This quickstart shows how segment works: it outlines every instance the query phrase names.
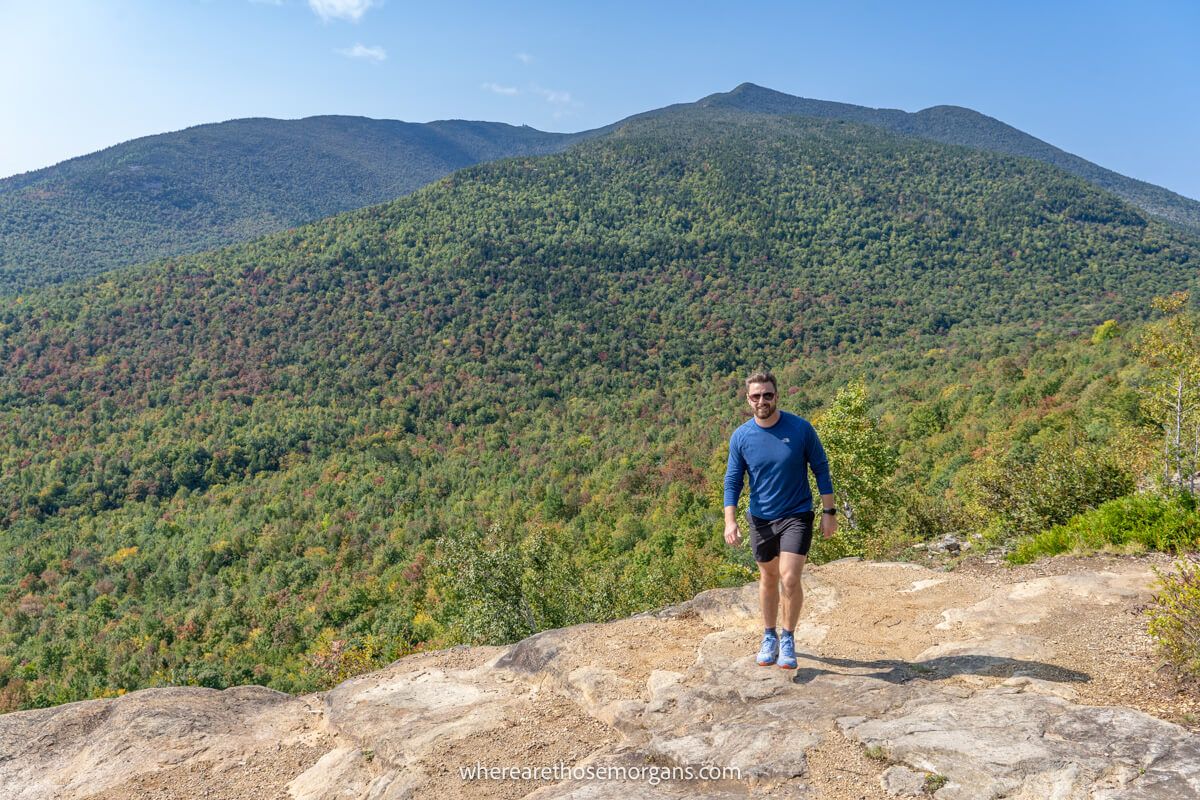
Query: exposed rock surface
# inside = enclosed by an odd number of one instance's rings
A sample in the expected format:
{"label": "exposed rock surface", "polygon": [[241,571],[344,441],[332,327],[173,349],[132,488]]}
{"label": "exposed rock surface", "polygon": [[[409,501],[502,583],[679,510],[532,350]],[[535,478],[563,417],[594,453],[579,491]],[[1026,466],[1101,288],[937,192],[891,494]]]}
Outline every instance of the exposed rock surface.
{"label": "exposed rock surface", "polygon": [[[912,565],[842,561],[806,571],[806,609],[797,633],[802,663],[794,672],[754,665],[760,628],[755,587],[707,592],[680,606],[627,620],[545,632],[507,648],[462,648],[413,656],[318,695],[297,698],[262,688],[145,690],[122,697],[0,716],[0,797],[110,800],[204,798],[333,800],[339,798],[653,798],[714,797],[879,798],[911,796],[979,800],[1200,798],[1200,735],[1167,719],[1160,703],[1140,690],[1155,681],[1138,610],[1155,578],[1146,560],[1072,561],[1046,575],[997,568],[947,573]],[[490,769],[472,780],[463,770]]]}

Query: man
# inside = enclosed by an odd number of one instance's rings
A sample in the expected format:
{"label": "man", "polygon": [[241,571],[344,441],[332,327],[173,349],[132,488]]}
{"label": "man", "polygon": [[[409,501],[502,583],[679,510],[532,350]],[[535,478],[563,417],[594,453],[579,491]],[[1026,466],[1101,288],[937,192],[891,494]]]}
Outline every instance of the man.
{"label": "man", "polygon": [[[760,571],[760,600],[765,630],[757,664],[795,670],[797,666],[793,633],[804,601],[800,577],[810,548],[815,514],[807,474],[810,468],[816,479],[821,501],[821,533],[826,539],[836,533],[836,509],[827,458],[814,428],[803,418],[778,409],[779,394],[775,377],[769,372],[757,372],[746,379],[748,401],[754,417],[736,429],[731,437],[724,487],[725,540],[733,547],[741,542],[742,535],[736,517],[738,499],[742,491],[744,475],[750,473],[750,501],[749,516],[752,549]],[[776,632],[782,585],[782,637]]]}

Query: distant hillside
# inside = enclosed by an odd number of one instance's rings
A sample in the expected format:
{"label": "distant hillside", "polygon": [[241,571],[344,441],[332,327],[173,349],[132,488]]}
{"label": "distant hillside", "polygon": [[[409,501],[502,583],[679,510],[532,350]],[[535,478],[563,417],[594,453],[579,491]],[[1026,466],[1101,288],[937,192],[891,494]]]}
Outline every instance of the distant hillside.
{"label": "distant hillside", "polygon": [[957,144],[1004,154],[1030,157],[1061,168],[1119,196],[1147,212],[1196,233],[1200,233],[1200,202],[1155,185],[1121,175],[1051,145],[1002,122],[970,109],[954,106],[936,106],[914,113],[891,109],[880,109],[797,97],[745,82],[728,93],[714,94],[699,101],[696,105],[778,115],[791,115],[856,122],[877,126],[896,132],[950,144]]}
{"label": "distant hillside", "polygon": [[464,166],[514,155],[536,155],[560,150],[574,137],[489,122],[443,121],[421,124],[343,116],[322,116],[298,120],[242,119],[138,139],[44,169],[0,180],[0,294],[100,273],[116,267],[213,248],[253,238],[330,215],[399,197]]}
{"label": "distant hillside", "polygon": [[[53,704],[146,685],[260,683],[293,692],[323,686],[327,669],[383,662],[422,644],[430,647],[476,638],[507,640],[531,630],[621,616],[746,579],[752,563],[721,540],[718,488],[731,429],[744,420],[741,376],[764,362],[778,369],[788,408],[807,415],[829,404],[846,381],[864,375],[905,458],[900,489],[888,497],[888,524],[909,513],[941,519],[934,501],[992,448],[1007,448],[994,434],[1018,425],[1024,455],[1034,459],[1046,437],[1072,426],[1077,402],[1091,437],[1113,437],[1104,423],[1136,415],[1137,398],[1094,411],[1119,382],[1117,350],[1060,351],[1052,362],[1031,360],[1028,349],[1085,334],[1110,317],[1148,315],[1149,298],[1196,285],[1200,246],[1175,230],[1050,165],[902,136],[869,125],[682,108],[672,117],[639,120],[561,153],[474,166],[393,202],[218,251],[129,268],[0,303],[0,709]],[[514,582],[532,586],[521,614],[504,619],[461,587],[464,574],[506,593]],[[853,539],[816,544],[814,561],[845,553]],[[913,515],[897,531],[930,530]]]}
{"label": "distant hillside", "polygon": [[631,121],[659,118],[690,124],[679,112],[697,108],[719,109],[731,114],[790,115],[861,123],[934,141],[1038,159],[1061,168],[1121,197],[1148,213],[1200,234],[1200,203],[1158,187],[1119,175],[969,109],[941,106],[914,113],[799,98],[747,83],[729,92],[640,114],[602,128],[573,134],[558,134],[488,122],[444,121],[421,124],[330,115],[299,120],[243,119],[138,139],[41,170],[0,180],[0,295],[101,273],[117,267],[206,250],[247,240],[338,213],[397,198],[461,168],[505,157],[539,155],[561,151],[575,142],[607,135]]}

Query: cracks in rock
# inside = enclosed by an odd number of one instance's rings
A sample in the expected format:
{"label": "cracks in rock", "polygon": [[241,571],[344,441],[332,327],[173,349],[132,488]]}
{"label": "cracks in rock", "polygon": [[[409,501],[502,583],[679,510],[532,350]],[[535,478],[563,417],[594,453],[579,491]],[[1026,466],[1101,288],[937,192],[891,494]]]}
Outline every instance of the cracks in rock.
{"label": "cracks in rock", "polygon": [[1158,763],[1166,758],[1170,754],[1171,750],[1164,750],[1151,757],[1149,760],[1138,767],[1142,775],[1155,767]]}

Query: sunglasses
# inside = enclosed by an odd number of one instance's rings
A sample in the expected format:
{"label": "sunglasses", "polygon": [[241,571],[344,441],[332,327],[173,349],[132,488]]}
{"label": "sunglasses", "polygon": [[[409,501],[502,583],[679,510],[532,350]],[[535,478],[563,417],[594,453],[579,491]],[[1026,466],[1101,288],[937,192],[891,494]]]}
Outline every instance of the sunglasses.
{"label": "sunglasses", "polygon": [[752,402],[764,401],[769,402],[775,400],[776,392],[764,392],[760,394],[749,394],[748,399]]}

